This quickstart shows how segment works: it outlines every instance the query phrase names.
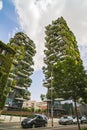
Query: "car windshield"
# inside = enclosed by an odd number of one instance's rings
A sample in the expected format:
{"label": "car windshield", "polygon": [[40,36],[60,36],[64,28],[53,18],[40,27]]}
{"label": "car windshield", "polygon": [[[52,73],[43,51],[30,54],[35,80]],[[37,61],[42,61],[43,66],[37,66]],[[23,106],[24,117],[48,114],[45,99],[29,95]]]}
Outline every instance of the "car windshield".
{"label": "car windshield", "polygon": [[28,118],[32,118],[32,119],[36,117],[37,117],[37,115],[33,115],[35,114],[28,116]]}
{"label": "car windshield", "polygon": [[62,118],[66,119],[69,117],[65,116]]}
{"label": "car windshield", "polygon": [[66,116],[62,117],[62,119],[71,119],[73,118],[69,116]]}

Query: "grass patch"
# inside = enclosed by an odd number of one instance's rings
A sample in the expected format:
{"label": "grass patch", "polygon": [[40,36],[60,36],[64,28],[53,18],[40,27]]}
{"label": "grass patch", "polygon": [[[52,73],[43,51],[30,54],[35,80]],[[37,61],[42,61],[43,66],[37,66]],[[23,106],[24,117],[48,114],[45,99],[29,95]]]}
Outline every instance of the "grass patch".
{"label": "grass patch", "polygon": [[87,130],[87,128],[82,128],[84,129],[80,129],[83,130]]}
{"label": "grass patch", "polygon": [[5,121],[2,119],[0,119],[0,122]]}

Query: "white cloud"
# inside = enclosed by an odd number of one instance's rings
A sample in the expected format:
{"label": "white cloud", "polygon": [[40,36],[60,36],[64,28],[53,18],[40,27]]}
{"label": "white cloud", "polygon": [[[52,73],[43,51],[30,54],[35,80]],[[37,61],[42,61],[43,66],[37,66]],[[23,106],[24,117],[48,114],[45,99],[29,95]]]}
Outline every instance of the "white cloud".
{"label": "white cloud", "polygon": [[8,39],[12,38],[13,36],[14,38],[15,32],[16,34],[19,30],[23,30],[19,27],[20,28],[16,27],[15,26],[14,30],[11,30],[13,31],[8,34]]}
{"label": "white cloud", "polygon": [[1,0],[0,2],[0,10],[2,10],[3,6],[3,2]]}
{"label": "white cloud", "polygon": [[[86,18],[87,10],[87,0],[82,1],[82,0],[46,0],[21,0],[23,1],[18,0],[14,0],[14,2],[17,12],[19,16],[19,21],[23,29],[35,43],[36,45],[37,53],[34,59],[35,59],[35,68],[38,69],[42,67],[43,65],[43,57],[44,53],[43,52],[44,48],[44,44],[45,40],[44,41],[45,33],[44,35],[45,27],[46,26],[52,22],[52,20],[56,20],[58,17],[63,16],[67,22],[68,25],[74,33],[78,42],[79,46],[81,44],[87,44],[87,24],[87,16]],[[83,54],[85,52],[81,52],[83,56]]]}

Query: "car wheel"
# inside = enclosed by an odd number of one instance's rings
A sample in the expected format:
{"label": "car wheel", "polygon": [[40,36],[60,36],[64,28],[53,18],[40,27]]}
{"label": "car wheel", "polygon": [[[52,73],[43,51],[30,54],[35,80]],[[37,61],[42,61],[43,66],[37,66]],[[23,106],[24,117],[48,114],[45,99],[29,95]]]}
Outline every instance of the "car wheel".
{"label": "car wheel", "polygon": [[81,121],[81,124],[83,124],[83,121]]}
{"label": "car wheel", "polygon": [[34,125],[33,123],[32,128],[35,128],[35,124]]}
{"label": "car wheel", "polygon": [[43,127],[47,127],[47,124],[44,124]]}
{"label": "car wheel", "polygon": [[73,120],[71,123],[72,126],[73,122]]}

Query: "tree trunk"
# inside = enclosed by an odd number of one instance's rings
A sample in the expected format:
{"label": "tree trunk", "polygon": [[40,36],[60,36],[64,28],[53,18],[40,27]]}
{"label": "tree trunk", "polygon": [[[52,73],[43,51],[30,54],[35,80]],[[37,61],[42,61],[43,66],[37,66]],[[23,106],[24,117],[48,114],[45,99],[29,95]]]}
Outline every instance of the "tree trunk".
{"label": "tree trunk", "polygon": [[0,115],[1,115],[3,110],[1,108],[0,111]]}
{"label": "tree trunk", "polygon": [[75,111],[76,116],[77,118],[78,130],[81,130],[79,120],[77,108],[76,99],[75,97],[74,99]]}

